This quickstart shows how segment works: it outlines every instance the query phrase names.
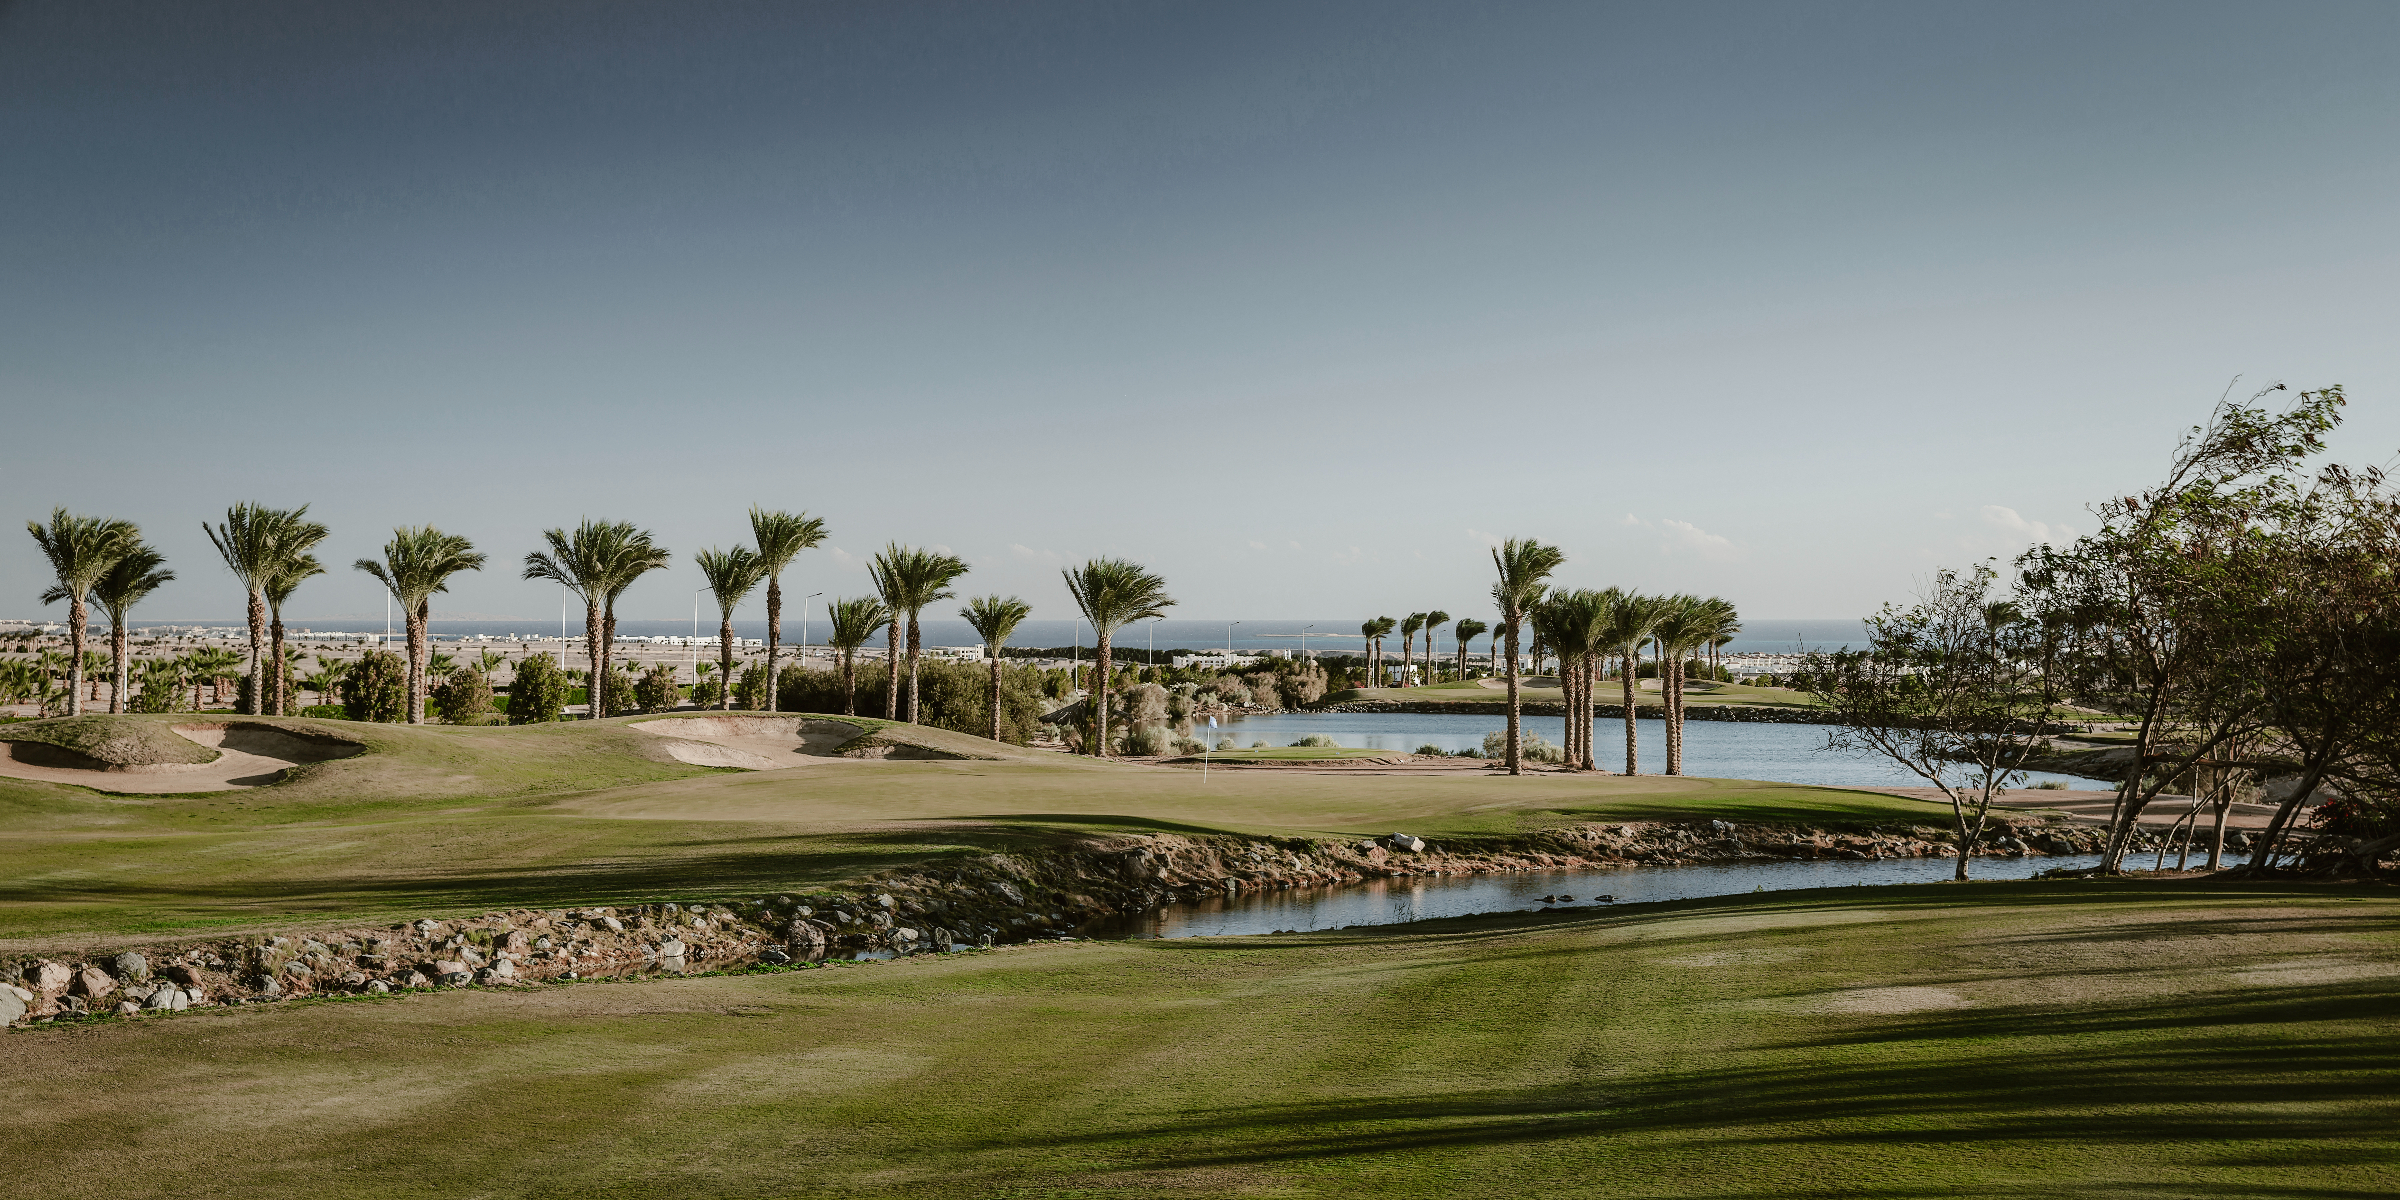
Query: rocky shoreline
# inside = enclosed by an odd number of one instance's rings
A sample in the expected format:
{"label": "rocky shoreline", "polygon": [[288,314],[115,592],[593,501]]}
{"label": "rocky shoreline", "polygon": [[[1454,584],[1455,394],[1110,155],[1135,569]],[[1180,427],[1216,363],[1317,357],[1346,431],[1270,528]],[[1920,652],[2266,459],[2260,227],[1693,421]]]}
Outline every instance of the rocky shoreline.
{"label": "rocky shoreline", "polygon": [[[471,917],[186,941],[107,954],[59,955],[0,965],[0,1025],[143,1016],[225,1004],[266,1003],[313,995],[386,993],[447,987],[519,987],[566,981],[804,964],[838,958],[984,947],[1065,936],[1091,924],[1210,896],[1354,884],[1370,879],[1540,870],[1830,859],[1954,857],[1954,834],[1932,825],[1847,830],[1715,821],[1575,824],[1515,838],[1427,839],[1399,833],[1375,839],[1258,838],[1164,834],[1098,838],[1041,851],[963,856],[871,876],[840,890],[722,901],[494,912]],[[2096,853],[2103,833],[2089,826],[2000,820],[1974,850],[1981,857]]]}

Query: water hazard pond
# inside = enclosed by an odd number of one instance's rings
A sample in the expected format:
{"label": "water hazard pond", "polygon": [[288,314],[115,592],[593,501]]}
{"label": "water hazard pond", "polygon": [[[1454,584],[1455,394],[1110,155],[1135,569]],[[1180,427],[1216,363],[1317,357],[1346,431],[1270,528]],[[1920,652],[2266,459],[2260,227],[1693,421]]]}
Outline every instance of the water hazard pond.
{"label": "water hazard pond", "polygon": [[[1245,893],[1171,905],[1152,912],[1093,923],[1076,931],[1080,936],[1109,939],[1245,936],[1285,931],[1312,931],[1564,906],[1608,907],[1603,895],[1619,904],[1689,899],[1763,891],[1941,882],[1952,878],[1954,861],[1947,858],[1897,858],[1877,861],[1804,861],[1722,865],[1618,867],[1457,876],[1378,879],[1348,886]],[[2097,855],[1977,858],[1969,869],[1977,880],[2024,879],[2054,867],[2082,868],[2097,865]]]}
{"label": "water hazard pond", "polygon": [[[1925,782],[1887,761],[1824,752],[1825,729],[1818,725],[1690,720],[1685,723],[1685,774],[1709,778],[1749,779],[1829,786],[1921,786]],[[1428,744],[1450,753],[1482,745],[1485,734],[1504,727],[1500,716],[1396,713],[1286,713],[1228,718],[1215,734],[1245,748],[1258,741],[1282,747],[1310,734],[1328,736],[1339,746],[1411,752]],[[1603,770],[1621,768],[1624,759],[1622,719],[1604,719],[1595,724],[1594,758]],[[1664,771],[1665,722],[1650,719],[1636,721],[1641,771]],[[1564,717],[1525,716],[1525,731],[1558,745],[1564,740]],[[2055,781],[2077,788],[2114,788],[2115,783],[2041,772],[2028,772],[2023,785]],[[1209,736],[1204,724],[1198,736]]]}

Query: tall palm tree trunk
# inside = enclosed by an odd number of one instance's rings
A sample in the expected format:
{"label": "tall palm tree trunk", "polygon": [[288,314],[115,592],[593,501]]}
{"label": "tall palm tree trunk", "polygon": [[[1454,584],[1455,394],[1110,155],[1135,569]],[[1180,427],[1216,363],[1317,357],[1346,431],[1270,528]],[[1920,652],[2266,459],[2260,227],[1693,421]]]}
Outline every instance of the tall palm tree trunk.
{"label": "tall palm tree trunk", "polygon": [[248,678],[250,686],[247,707],[248,715],[260,715],[263,709],[261,702],[264,692],[262,653],[266,632],[266,609],[263,589],[253,589],[249,595],[247,617],[249,640]]}
{"label": "tall palm tree trunk", "polygon": [[887,659],[886,720],[899,720],[900,676],[900,623],[895,621],[887,625]]}
{"label": "tall palm tree trunk", "polygon": [[1522,774],[1521,748],[1521,698],[1518,653],[1519,640],[1516,619],[1506,621],[1506,648],[1507,652],[1505,758],[1507,772],[1513,776]]}
{"label": "tall palm tree trunk", "polygon": [[1106,758],[1109,754],[1108,727],[1108,704],[1112,647],[1112,637],[1110,632],[1103,630],[1098,632],[1095,665],[1095,717],[1096,741],[1092,753]]}
{"label": "tall palm tree trunk", "polygon": [[601,610],[597,602],[587,601],[586,625],[587,635],[587,719],[598,719],[603,713],[601,700],[603,679],[600,674],[602,626]]}
{"label": "tall palm tree trunk", "polygon": [[918,723],[919,711],[919,687],[920,627],[917,614],[913,612],[908,617],[907,627],[907,722],[913,724]]}
{"label": "tall palm tree trunk", "polygon": [[111,689],[110,713],[121,714],[127,710],[125,701],[129,670],[129,662],[126,632],[121,619],[112,620],[111,649],[113,667]]}
{"label": "tall palm tree trunk", "polygon": [[88,607],[81,598],[70,596],[70,654],[67,666],[68,716],[81,716],[84,711],[83,688],[83,664],[88,628]]}
{"label": "tall palm tree trunk", "polygon": [[1403,646],[1403,670],[1400,680],[1400,686],[1404,688],[1411,686],[1412,682],[1411,669],[1416,634],[1410,632],[1404,635]]}
{"label": "tall palm tree trunk", "polygon": [[1683,692],[1683,652],[1681,647],[1676,647],[1666,657],[1662,674],[1664,690],[1668,693],[1667,708],[1667,775],[1682,775],[1683,744],[1682,702]]}
{"label": "tall palm tree trunk", "polygon": [[[720,675],[729,684],[732,679],[733,649],[734,630],[729,616],[721,618],[720,633]],[[720,688],[720,711],[730,711],[732,706],[730,685]],[[770,623],[770,636],[772,636],[772,623]],[[770,685],[769,692],[771,697],[773,689]],[[772,663],[772,651],[768,659]]]}
{"label": "tall palm tree trunk", "polygon": [[1001,740],[1002,665],[1001,657],[995,655],[992,661],[990,698],[991,702],[991,739],[995,741]]}
{"label": "tall palm tree trunk", "polygon": [[428,668],[426,650],[426,621],[429,605],[429,599],[413,606],[406,615],[406,631],[408,642],[408,724],[421,725],[425,723],[427,690],[425,676]]}
{"label": "tall palm tree trunk", "polygon": [[613,646],[615,622],[612,598],[604,603],[601,622],[600,654],[601,658],[598,670],[595,675],[595,684],[599,689],[594,696],[601,707],[601,716],[608,716],[605,683],[608,679],[606,672],[613,667]]}
{"label": "tall palm tree trunk", "polygon": [[1630,777],[1638,774],[1637,717],[1636,683],[1638,650],[1628,649],[1620,655],[1622,714],[1624,729],[1625,766],[1624,775]]}
{"label": "tall palm tree trunk", "polygon": [[845,695],[844,715],[856,715],[855,704],[855,647],[844,647],[842,657],[842,673]]}
{"label": "tall palm tree trunk", "polygon": [[[780,622],[782,597],[779,574],[770,578],[767,593],[767,605],[766,670],[768,683],[765,710],[771,713],[778,711],[776,674],[780,635]],[[723,637],[731,638],[731,626],[728,618]]]}
{"label": "tall palm tree trunk", "polygon": [[280,604],[270,606],[270,656],[274,678],[269,702],[266,707],[268,715],[287,716],[285,709],[285,686],[289,668],[284,658],[285,628],[280,617]]}

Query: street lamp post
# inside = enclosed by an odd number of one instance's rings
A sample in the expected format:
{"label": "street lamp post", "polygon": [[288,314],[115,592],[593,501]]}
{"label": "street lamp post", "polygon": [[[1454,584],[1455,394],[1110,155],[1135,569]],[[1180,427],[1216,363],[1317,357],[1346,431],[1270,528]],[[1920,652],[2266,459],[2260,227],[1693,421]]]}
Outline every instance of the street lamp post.
{"label": "street lamp post", "polygon": [[804,659],[808,643],[807,627],[808,621],[808,601],[820,597],[823,592],[813,593],[803,600],[802,609],[803,623],[801,655]]}

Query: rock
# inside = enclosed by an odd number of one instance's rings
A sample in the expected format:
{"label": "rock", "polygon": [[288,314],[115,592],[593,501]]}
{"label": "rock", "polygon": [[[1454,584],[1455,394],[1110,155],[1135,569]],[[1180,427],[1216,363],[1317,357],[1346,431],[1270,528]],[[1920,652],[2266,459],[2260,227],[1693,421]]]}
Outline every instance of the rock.
{"label": "rock", "polygon": [[115,1008],[115,1013],[120,1016],[132,1016],[138,1014],[141,1010],[141,1006],[131,1001],[121,1001]]}
{"label": "rock", "polygon": [[271,976],[263,978],[256,990],[262,998],[272,998],[281,996],[284,990],[280,982]]}
{"label": "rock", "polygon": [[455,960],[441,960],[430,964],[432,974],[438,978],[446,978],[455,975],[466,975],[469,971],[468,964]]}
{"label": "rock", "polygon": [[62,992],[68,985],[72,976],[69,968],[63,964],[52,962],[40,962],[24,970],[22,977],[30,988],[38,993]]}
{"label": "rock", "polygon": [[993,937],[989,932],[980,936],[978,944],[981,949],[991,949],[993,946]]}
{"label": "rock", "polygon": [[461,946],[458,957],[469,967],[479,967],[487,965],[489,961],[486,957],[471,946]]}
{"label": "rock", "polygon": [[411,971],[402,979],[400,986],[408,988],[423,988],[431,985],[431,981],[423,972]]}
{"label": "rock", "polygon": [[170,1000],[168,1007],[172,1011],[182,1011],[198,1001],[196,997],[179,989],[174,989],[169,992]]}
{"label": "rock", "polygon": [[95,967],[86,966],[75,973],[70,985],[70,990],[79,995],[93,999],[103,997],[116,988],[116,981],[105,972]]}
{"label": "rock", "polygon": [[439,923],[428,919],[421,919],[415,923],[413,927],[419,936],[427,938],[433,937],[442,927]]}
{"label": "rock", "polygon": [[[532,940],[526,932],[519,930],[511,930],[505,939],[503,948],[508,952],[523,953],[533,948]],[[548,939],[542,939],[546,949]]]}
{"label": "rock", "polygon": [[35,1000],[34,992],[14,984],[0,983],[0,994],[13,997],[22,1003],[29,1005]]}
{"label": "rock", "polygon": [[15,989],[0,992],[0,1027],[16,1023],[26,1016],[28,1009],[27,1002],[15,993]]}
{"label": "rock", "polygon": [[887,893],[878,893],[874,898],[874,902],[878,907],[888,910],[895,908],[896,904],[895,898]]}
{"label": "rock", "polygon": [[505,958],[501,958],[489,969],[489,973],[494,975],[501,979],[513,982],[518,976],[518,972],[514,962]]}
{"label": "rock", "polygon": [[762,950],[760,954],[761,960],[770,964],[780,965],[791,963],[792,956],[779,946],[769,945]]}
{"label": "rock", "polygon": [[624,924],[612,916],[604,916],[599,919],[602,925],[612,932],[619,933],[624,932]]}
{"label": "rock", "polygon": [[127,951],[117,955],[114,960],[114,972],[119,979],[138,982],[147,980],[150,975],[150,966],[145,956],[135,951]]}
{"label": "rock", "polygon": [[906,927],[900,927],[893,930],[892,935],[895,941],[904,942],[913,942],[919,939],[919,931]]}
{"label": "rock", "polygon": [[1424,851],[1425,843],[1421,838],[1403,833],[1395,833],[1385,839],[1385,843],[1392,849],[1410,853],[1418,853]]}
{"label": "rock", "polygon": [[494,986],[506,982],[497,975],[496,969],[491,968],[484,968],[475,975],[475,982],[485,986]]}
{"label": "rock", "polygon": [[160,988],[152,992],[144,1002],[144,1007],[153,1010],[171,1010],[177,1007],[176,1001],[182,998],[181,991],[170,986]]}
{"label": "rock", "polygon": [[683,942],[676,938],[671,937],[658,946],[657,953],[658,957],[665,958],[680,958],[685,956],[687,948]]}
{"label": "rock", "polygon": [[204,985],[201,967],[187,963],[170,966],[165,972],[172,980],[190,987],[199,987]]}
{"label": "rock", "polygon": [[369,994],[386,994],[391,990],[390,985],[379,978],[368,982],[365,986],[365,991]]}
{"label": "rock", "polygon": [[444,973],[441,977],[441,982],[454,987],[463,987],[473,982],[473,976],[462,970],[456,972]]}

